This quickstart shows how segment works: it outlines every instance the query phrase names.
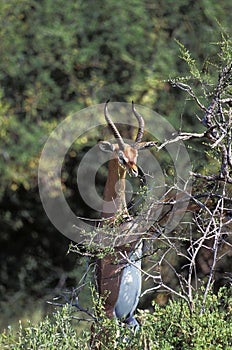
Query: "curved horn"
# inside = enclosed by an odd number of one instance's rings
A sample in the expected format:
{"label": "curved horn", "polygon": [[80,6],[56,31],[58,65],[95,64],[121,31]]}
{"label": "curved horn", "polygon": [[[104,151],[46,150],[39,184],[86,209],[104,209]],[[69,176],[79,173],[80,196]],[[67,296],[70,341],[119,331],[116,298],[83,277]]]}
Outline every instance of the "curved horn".
{"label": "curved horn", "polygon": [[118,130],[115,125],[111,119],[110,115],[109,114],[107,106],[109,102],[109,100],[107,100],[105,104],[104,111],[105,119],[108,125],[113,133],[114,137],[115,137],[120,149],[123,150],[125,148],[125,144]]}
{"label": "curved horn", "polygon": [[138,132],[136,137],[135,144],[140,142],[143,136],[144,130],[144,122],[143,117],[136,111],[133,100],[132,102],[132,110],[134,114],[138,121],[139,125]]}

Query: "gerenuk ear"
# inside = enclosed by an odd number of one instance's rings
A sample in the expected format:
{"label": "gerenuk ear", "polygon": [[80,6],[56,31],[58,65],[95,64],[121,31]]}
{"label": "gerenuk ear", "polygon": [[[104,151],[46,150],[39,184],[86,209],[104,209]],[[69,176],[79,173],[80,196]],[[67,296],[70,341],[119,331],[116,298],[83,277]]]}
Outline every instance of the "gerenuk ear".
{"label": "gerenuk ear", "polygon": [[105,152],[109,152],[111,153],[115,151],[115,149],[114,145],[107,141],[101,141],[99,142],[99,146],[101,150],[101,151]]}
{"label": "gerenuk ear", "polygon": [[141,142],[136,145],[136,148],[138,151],[150,148],[156,146],[157,146],[158,142],[156,141],[151,141],[147,142]]}

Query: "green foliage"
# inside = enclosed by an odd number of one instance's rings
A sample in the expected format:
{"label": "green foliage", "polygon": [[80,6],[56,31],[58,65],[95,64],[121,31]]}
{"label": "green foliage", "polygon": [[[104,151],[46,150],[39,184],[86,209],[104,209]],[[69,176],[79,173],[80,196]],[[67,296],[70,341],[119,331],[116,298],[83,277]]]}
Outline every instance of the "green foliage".
{"label": "green foliage", "polygon": [[[0,168],[2,184],[7,184],[9,188],[12,192],[17,191],[20,185],[21,185],[28,190],[37,185],[37,164],[40,147],[40,143],[43,138],[43,134],[45,129],[43,125],[38,126],[28,121],[22,123],[12,112],[8,103],[3,98],[2,90],[1,89],[0,100],[0,145],[1,153]],[[0,198],[4,192],[4,186],[2,186],[0,192]]]}
{"label": "green foliage", "polygon": [[[186,65],[179,60],[177,40],[187,48],[185,54],[192,51],[195,57],[190,68],[200,78],[202,73],[200,68],[196,69],[195,61],[199,59],[199,68],[210,57],[215,57],[217,53],[217,44],[220,40],[220,31],[225,33],[230,24],[231,7],[226,0],[221,3],[201,1],[193,5],[182,0],[178,0],[174,5],[168,1],[155,4],[145,1],[131,0],[126,3],[122,1],[81,1],[69,2],[64,6],[62,0],[22,1],[13,0],[9,3],[4,1],[1,7],[0,16],[1,29],[0,34],[1,43],[0,58],[0,80],[2,91],[2,103],[0,110],[0,119],[8,119],[6,132],[3,136],[4,147],[3,152],[8,154],[8,159],[0,157],[1,181],[3,187],[10,187],[14,182],[14,189],[23,184],[27,189],[35,188],[35,171],[39,154],[45,140],[59,119],[83,107],[104,101],[108,98],[130,102],[132,98],[137,102],[154,108],[159,112],[168,116],[175,126],[179,126],[179,115],[183,110],[183,104],[177,97],[181,92],[170,91],[168,78],[186,74]],[[224,56],[229,54],[224,33]],[[193,112],[188,106],[185,120]]]}
{"label": "green foliage", "polygon": [[[208,296],[206,305],[205,306],[205,312],[201,315],[202,297],[198,295],[195,299],[193,305],[194,311],[191,313],[186,304],[179,301],[171,302],[165,309],[165,311],[158,306],[155,307],[155,316],[156,318],[154,334],[157,336],[153,338],[162,349],[227,349],[232,346],[231,307],[232,299],[228,297],[228,292],[224,289],[219,292],[218,296],[212,294]],[[228,298],[227,302],[226,303],[224,298]],[[161,335],[163,334],[167,335],[164,337]]]}
{"label": "green foliage", "polygon": [[[186,349],[200,349],[204,350],[213,349],[231,349],[232,345],[232,304],[231,289],[227,290],[224,287],[217,295],[209,294],[206,302],[204,314],[200,314],[202,303],[202,295],[196,295],[193,305],[194,309],[191,313],[186,303],[180,300],[170,302],[165,306],[154,305],[154,311],[150,313],[146,311],[139,311],[138,316],[141,327],[135,334],[126,327],[118,325],[114,320],[110,320],[102,317],[101,321],[94,324],[93,330],[95,339],[97,343],[105,343],[101,349],[123,349],[147,349],[151,350],[160,349],[178,349],[182,350]],[[76,329],[78,327],[72,319],[72,311],[70,307],[64,307],[62,311],[58,311],[50,318],[46,318],[37,325],[33,325],[29,322],[26,326],[19,325],[17,335],[9,330],[0,335],[0,341],[1,348],[18,350],[21,349],[46,349],[50,350],[55,349],[88,349],[91,337],[90,331],[86,330],[79,334]]]}
{"label": "green foliage", "polygon": [[184,45],[177,41],[177,42],[180,47],[181,58],[188,64],[190,73],[193,77],[194,78],[200,82],[203,83],[203,79],[202,74],[196,64],[196,62],[189,51]]}
{"label": "green foliage", "polygon": [[57,311],[51,319],[47,317],[37,325],[33,325],[29,322],[24,328],[20,322],[19,327],[16,337],[10,329],[7,333],[3,333],[1,336],[0,345],[3,347],[1,348],[18,350],[23,349],[35,349],[33,350],[46,349],[52,350],[61,349],[89,349],[85,345],[88,340],[88,336],[85,338],[83,333],[83,339],[78,340],[77,335],[74,329],[71,324],[71,316],[70,311],[68,307],[64,307],[64,308],[61,312]]}

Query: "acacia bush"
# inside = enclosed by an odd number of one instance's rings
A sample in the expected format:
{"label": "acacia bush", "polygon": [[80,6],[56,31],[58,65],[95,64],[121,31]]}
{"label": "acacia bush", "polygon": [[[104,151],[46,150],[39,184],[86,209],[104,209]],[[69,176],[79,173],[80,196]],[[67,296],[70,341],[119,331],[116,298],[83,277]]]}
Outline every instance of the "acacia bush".
{"label": "acacia bush", "polygon": [[[0,293],[1,297],[0,310],[2,315],[0,324],[3,328],[32,304],[34,309],[38,299],[45,298],[59,286],[63,288],[76,283],[76,279],[69,278],[70,274],[75,275],[75,271],[70,271],[75,264],[76,256],[64,257],[68,248],[68,243],[49,222],[39,199],[37,184],[37,169],[40,153],[48,136],[60,120],[82,108],[97,103],[101,103],[108,99],[120,101],[134,101],[152,108],[166,116],[173,125],[179,127],[179,116],[182,112],[187,117],[182,120],[190,127],[199,128],[196,120],[191,118],[195,107],[188,102],[183,106],[183,92],[177,89],[172,89],[168,77],[188,74],[185,65],[179,60],[178,47],[173,39],[181,41],[208,70],[208,56],[217,56],[217,47],[214,43],[220,39],[216,18],[224,26],[230,28],[232,11],[230,2],[212,0],[209,5],[208,1],[200,0],[193,4],[182,0],[157,2],[133,0],[91,1],[64,2],[63,0],[12,0],[2,1],[0,15],[0,37],[1,41],[0,56],[0,162],[0,217],[1,225],[0,250]],[[70,195],[68,199],[73,203],[79,202],[75,187],[66,183]],[[80,159],[70,157],[67,170],[70,174]],[[199,156],[199,150],[196,146],[194,158],[197,164]],[[82,206],[83,216],[88,212],[88,208]],[[78,156],[85,151],[78,146]]]}
{"label": "acacia bush", "polygon": [[[181,0],[155,3],[148,1],[80,1],[64,3],[60,0],[22,1],[3,2],[0,12],[1,27],[0,72],[1,91],[0,116],[0,168],[1,178],[0,201],[1,236],[0,276],[1,310],[1,326],[12,322],[12,314],[20,313],[29,306],[34,309],[37,299],[45,299],[60,288],[75,284],[81,277],[82,271],[75,255],[64,263],[68,242],[64,237],[57,238],[57,232],[48,221],[42,209],[37,190],[37,166],[40,152],[47,137],[60,120],[68,114],[95,103],[103,102],[108,98],[129,102],[132,98],[137,102],[153,108],[168,117],[169,121],[179,128],[179,116],[183,113],[182,124],[192,131],[206,132],[203,126],[197,119],[198,107],[193,103],[194,95],[188,95],[183,108],[183,98],[188,89],[188,78],[174,81],[181,89],[171,89],[172,82],[167,78],[186,74],[186,65],[178,58],[178,48],[173,39],[179,39],[199,60],[204,67],[198,71],[194,61],[183,48],[183,54],[191,69],[191,83],[206,108],[214,95],[219,67],[231,62],[231,42],[225,37],[220,37],[215,17],[226,26],[230,27],[232,10],[228,1],[199,1],[194,3]],[[204,278],[210,275],[209,286],[204,295],[205,312],[200,317],[195,303],[202,298],[195,289],[191,296],[193,311],[191,318],[184,300],[174,301],[163,308],[156,306],[153,313],[141,312],[139,316],[143,326],[130,345],[136,348],[155,348],[159,346],[165,349],[200,345],[200,340],[208,337],[201,321],[210,318],[210,307],[216,297],[208,293],[214,283],[216,275],[225,282],[224,272],[230,273],[228,259],[224,265],[223,255],[214,254],[215,262],[221,262],[220,269],[208,265],[204,272],[198,260],[198,277]],[[56,349],[88,348],[90,334],[87,330],[80,338],[76,332],[76,323],[72,324],[72,314],[68,308],[36,325],[19,326],[18,335],[9,330],[1,335],[1,347],[8,349],[41,348]],[[220,144],[211,149],[204,142],[188,144],[189,149],[192,153],[196,174],[206,176],[219,173],[223,162]],[[223,202],[223,206],[227,211],[226,220],[230,222],[231,184],[227,183],[223,189],[212,177],[210,183],[197,178],[195,183],[200,196],[205,189],[212,196],[227,196],[227,202]],[[230,312],[212,312],[213,322],[217,331],[218,346],[229,346],[229,329],[226,325],[225,313],[230,321]],[[212,246],[204,247],[206,254],[201,261],[208,264]],[[105,325],[111,329],[114,335],[120,330],[117,324],[108,324],[108,320],[104,320]],[[231,99],[231,83],[228,78],[226,94],[223,98]],[[75,187],[70,186],[71,200],[76,201]],[[181,315],[185,315],[189,322],[179,327]],[[210,344],[213,348],[213,330],[208,326]],[[230,124],[225,122],[222,128],[217,124],[221,137],[225,126],[229,130]],[[230,145],[230,133],[223,138],[224,145]],[[223,174],[231,178],[231,170],[228,165]],[[209,218],[202,216],[202,221],[196,223],[206,225]],[[220,218],[215,217],[210,223],[216,226]],[[71,158],[69,164],[76,164],[78,159]],[[218,123],[218,110],[212,110]],[[221,243],[225,236],[219,230]],[[225,104],[229,113],[230,101]],[[123,349],[129,344],[119,343]],[[85,150],[78,147],[79,155]],[[194,341],[195,345],[191,345],[190,334]],[[175,318],[175,308],[180,318]],[[226,334],[222,341],[219,334]],[[69,166],[67,172],[75,171]],[[83,207],[83,216],[88,209]],[[209,56],[213,57],[213,64],[209,60]],[[218,56],[218,42],[221,48]],[[165,330],[171,339],[164,335]]]}
{"label": "acacia bush", "polygon": [[[199,292],[195,297],[194,302],[194,311],[190,312],[187,303],[179,299],[170,301],[166,306],[160,306],[156,303],[152,312],[144,310],[138,310],[137,317],[141,325],[140,329],[137,333],[132,335],[132,331],[127,328],[119,326],[115,321],[102,318],[95,327],[95,334],[102,333],[107,334],[107,346],[103,346],[102,349],[119,349],[152,350],[159,349],[166,350],[175,349],[179,350],[198,349],[206,350],[213,349],[231,349],[232,345],[232,288],[226,289],[222,288],[217,295],[210,293],[207,298],[204,314],[201,314],[201,309],[203,294]],[[67,304],[62,310],[56,311],[52,317],[47,317],[37,325],[34,325],[29,322],[25,325],[20,324],[16,333],[9,329],[0,335],[0,343],[1,349],[7,349],[18,350],[22,349],[41,350],[43,349],[54,350],[90,349],[90,345],[91,333],[89,329],[78,332],[78,322],[73,318],[75,314],[75,310]],[[114,342],[109,340],[114,338]]]}
{"label": "acacia bush", "polygon": [[[115,319],[110,320],[101,313],[100,318],[95,316],[101,310],[95,293],[92,298],[93,314],[87,309],[80,308],[77,298],[74,306],[70,303],[64,305],[60,311],[56,311],[52,317],[47,317],[37,325],[29,323],[25,325],[20,324],[16,333],[10,329],[1,334],[0,345],[6,349],[89,349],[91,340],[95,337],[95,345],[102,349],[181,349],[232,349],[232,291],[230,273],[230,264],[226,264],[227,271],[221,272],[221,277],[225,282],[227,274],[227,286],[220,289],[215,293],[214,288],[216,274],[220,261],[224,261],[225,257],[231,254],[231,198],[230,194],[231,182],[231,88],[231,56],[224,55],[225,59],[219,67],[219,74],[214,87],[208,96],[213,102],[207,108],[202,104],[189,85],[185,82],[174,81],[175,85],[185,90],[200,106],[205,112],[203,121],[207,120],[207,132],[199,133],[186,133],[182,131],[177,134],[171,142],[181,138],[186,139],[208,137],[209,158],[213,156],[218,158],[217,164],[205,173],[195,173],[191,174],[197,179],[197,192],[192,193],[191,200],[200,207],[192,218],[192,222],[187,222],[187,231],[176,231],[174,235],[169,237],[160,230],[160,236],[153,245],[158,245],[154,255],[153,264],[149,271],[150,278],[157,284],[154,289],[163,288],[171,294],[168,302],[163,306],[153,301],[151,310],[137,310],[137,318],[140,324],[140,329],[136,331],[120,324]],[[179,285],[169,285],[163,278],[165,271],[162,264],[165,260],[168,268],[172,271]],[[208,274],[202,277],[199,271],[199,257],[209,264]],[[171,250],[177,255],[185,259],[184,264],[176,265],[168,255]],[[182,47],[183,53],[190,68],[194,68],[195,64],[188,52]],[[78,329],[82,318],[83,313],[91,316],[87,321],[85,330]],[[89,326],[94,323],[92,334]],[[220,248],[224,246],[229,247],[226,251]],[[159,271],[155,268],[159,265],[161,267]],[[193,74],[199,74],[196,69]],[[202,250],[208,252],[205,256]],[[163,247],[168,250],[163,252]],[[207,193],[207,201],[204,200]]]}

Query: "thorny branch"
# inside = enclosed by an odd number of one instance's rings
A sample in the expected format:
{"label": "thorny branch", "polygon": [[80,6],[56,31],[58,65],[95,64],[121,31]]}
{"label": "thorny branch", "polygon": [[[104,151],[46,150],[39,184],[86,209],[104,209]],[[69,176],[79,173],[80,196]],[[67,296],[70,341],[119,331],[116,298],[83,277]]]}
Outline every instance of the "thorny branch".
{"label": "thorny branch", "polygon": [[[211,148],[213,149],[217,148],[221,155],[221,167],[218,176],[216,176],[216,180],[224,180],[232,184],[232,180],[230,173],[232,170],[232,153],[231,132],[232,134],[231,125],[231,118],[232,108],[231,104],[232,98],[227,89],[231,82],[232,62],[224,67],[219,75],[217,85],[210,104],[207,108],[201,103],[193,90],[189,85],[173,81],[172,83],[174,87],[177,87],[187,92],[197,103],[201,110],[205,112],[201,122],[208,130],[201,134],[189,133],[186,139],[185,133],[181,133],[176,138],[176,142],[179,139],[184,140],[199,137],[197,138],[207,137],[212,141]],[[210,180],[215,179],[214,175]],[[175,139],[170,141],[175,143]],[[167,140],[164,145],[168,144]],[[201,177],[199,173],[197,177]],[[227,96],[223,95],[227,94]]]}
{"label": "thorny branch", "polygon": [[[167,266],[172,269],[179,283],[179,287],[182,292],[179,296],[188,300],[191,312],[193,305],[193,292],[197,287],[197,282],[199,274],[198,261],[203,251],[207,251],[209,262],[208,273],[201,312],[204,312],[204,306],[207,295],[214,284],[217,265],[220,259],[225,257],[228,252],[224,249],[229,246],[231,255],[231,243],[226,241],[226,236],[229,240],[232,232],[232,200],[231,192],[228,192],[228,187],[232,182],[232,125],[231,120],[232,108],[232,98],[227,89],[231,82],[232,65],[231,63],[223,68],[218,78],[218,82],[209,107],[204,106],[189,85],[177,82],[173,82],[173,86],[180,88],[189,94],[205,114],[202,119],[202,124],[208,129],[201,133],[190,133],[180,132],[171,139],[167,140],[156,148],[159,150],[172,143],[182,141],[193,139],[209,139],[208,145],[212,150],[216,149],[221,159],[221,163],[218,174],[211,174],[207,175],[193,172],[189,175],[196,179],[200,179],[204,186],[210,185],[209,188],[213,186],[212,192],[193,194],[190,201],[197,205],[198,209],[193,210],[193,219],[187,222],[189,237],[189,247],[183,250],[180,246],[176,237],[169,238],[162,233],[157,240],[163,240],[167,246],[166,250],[174,252],[178,256],[183,258],[187,262],[181,267],[186,272],[180,273],[168,259],[164,259],[162,253],[159,259],[166,262]],[[162,269],[160,269],[160,275],[155,274],[154,281],[159,279],[159,285],[169,291],[171,291],[163,281],[162,274]],[[172,287],[172,294],[175,294],[176,289]],[[218,193],[218,188],[222,188],[221,193]],[[195,233],[191,232],[195,226]]]}
{"label": "thorny branch", "polygon": [[[203,313],[207,296],[214,284],[218,265],[226,259],[228,254],[232,255],[232,244],[230,240],[232,232],[232,191],[227,190],[232,183],[232,117],[232,98],[227,89],[231,79],[232,63],[223,68],[219,75],[218,80],[211,102],[208,107],[203,104],[189,85],[174,81],[173,86],[182,89],[193,99],[204,113],[200,123],[207,129],[200,133],[179,132],[158,146],[156,146],[158,151],[171,144],[181,141],[187,141],[193,139],[208,141],[208,145],[211,150],[217,151],[220,158],[220,168],[217,173],[203,174],[196,172],[189,174],[196,182],[192,195],[181,198],[172,197],[172,189],[168,190],[161,200],[154,200],[146,210],[141,212],[136,223],[143,221],[147,226],[149,223],[148,235],[142,239],[150,246],[144,253],[146,260],[145,266],[141,269],[146,281],[152,281],[153,286],[145,287],[141,297],[153,292],[162,289],[176,297],[184,299],[189,305],[190,312],[193,312],[194,304],[194,293],[198,291],[199,279],[203,276],[205,280],[205,287],[201,313]],[[180,224],[171,235],[165,234],[165,221],[171,212],[174,205],[178,204],[181,211],[181,206],[186,200],[190,201],[185,216]],[[87,314],[92,320],[96,317],[88,310],[81,308],[76,296],[71,304],[78,310]],[[152,222],[152,212],[155,210],[159,211],[161,206],[166,209]],[[121,254],[124,260],[138,268],[135,262],[131,261],[127,253],[123,251]],[[166,278],[171,273],[172,277]],[[88,256],[88,250],[84,255]],[[55,305],[62,306],[57,302]]]}
{"label": "thorny branch", "polygon": [[[232,231],[232,199],[231,193],[227,190],[232,182],[232,125],[231,120],[232,108],[232,98],[227,89],[231,82],[232,63],[223,68],[218,78],[218,82],[211,102],[208,108],[203,104],[189,85],[177,82],[173,82],[173,86],[177,87],[188,93],[204,113],[201,123],[208,129],[201,133],[192,133],[180,132],[176,134],[170,139],[164,141],[164,142],[156,148],[160,150],[173,143],[193,139],[209,139],[208,145],[212,149],[217,150],[221,160],[220,168],[217,174],[211,174],[207,175],[194,172],[190,174],[193,178],[201,180],[203,186],[213,187],[213,191],[192,194],[190,204],[195,203],[197,208],[194,209],[192,214],[193,219],[185,223],[189,234],[188,242],[190,246],[185,249],[178,244],[179,237],[168,237],[162,231],[158,237],[157,241],[165,242],[165,246],[160,250],[160,256],[155,258],[155,262],[149,270],[157,272],[154,274],[150,273],[149,276],[153,279],[155,286],[146,290],[143,294],[156,290],[157,286],[187,300],[191,311],[193,307],[193,292],[199,287],[197,286],[199,275],[198,259],[201,257],[203,250],[207,252],[208,260],[208,273],[201,312],[204,312],[204,305],[208,294],[214,283],[218,262],[228,254],[232,254],[231,249],[231,244],[226,238],[230,239]],[[165,264],[172,270],[178,281],[181,293],[176,292],[176,288],[167,286],[163,278],[165,268]],[[163,257],[172,253],[179,257],[184,258],[185,262],[180,270],[178,266],[178,271],[168,258]],[[169,200],[164,203],[170,206],[174,204],[176,200]],[[186,232],[184,237],[182,246],[186,243]],[[223,188],[220,194],[218,188]],[[147,273],[143,271],[144,275],[148,277]],[[224,248],[229,246],[229,251]],[[180,273],[183,268],[184,272]],[[159,265],[159,269],[155,268]]]}

